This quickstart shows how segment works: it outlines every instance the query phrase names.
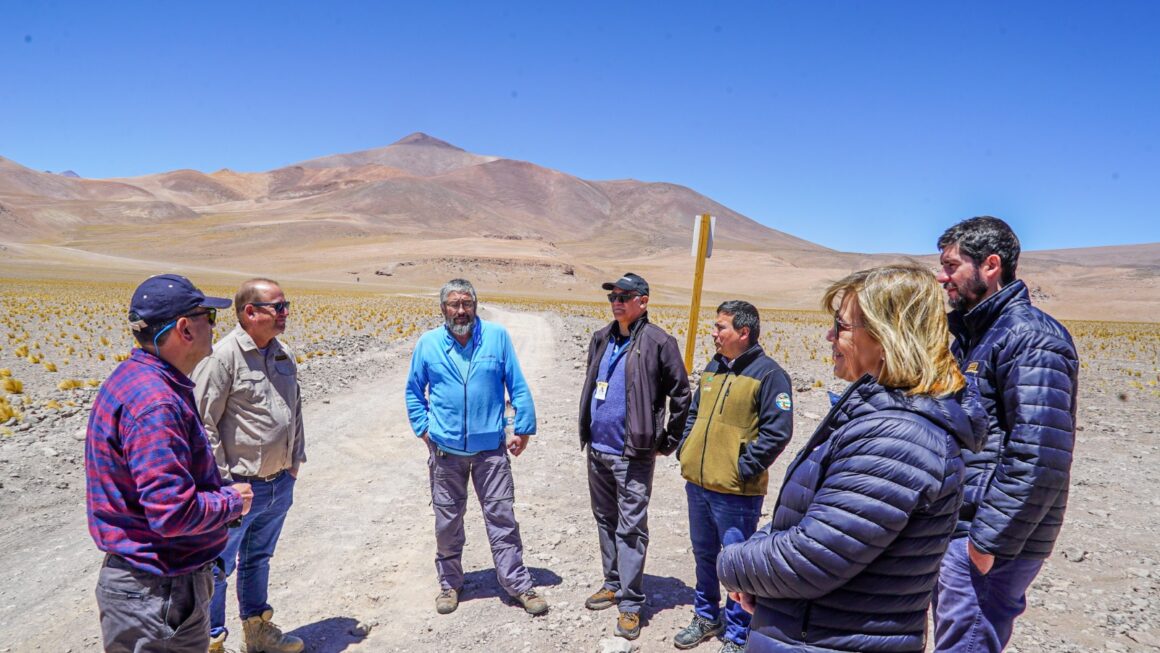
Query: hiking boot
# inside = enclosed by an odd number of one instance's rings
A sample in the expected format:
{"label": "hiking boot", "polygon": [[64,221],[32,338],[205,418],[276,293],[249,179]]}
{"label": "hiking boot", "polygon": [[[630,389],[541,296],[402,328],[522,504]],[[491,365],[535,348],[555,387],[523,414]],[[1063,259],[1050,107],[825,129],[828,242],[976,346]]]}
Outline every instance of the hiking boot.
{"label": "hiking boot", "polygon": [[687,649],[692,648],[705,641],[718,635],[724,631],[723,624],[719,621],[712,621],[695,614],[690,624],[678,632],[673,639],[674,646],[679,649]]}
{"label": "hiking boot", "polygon": [[459,601],[459,590],[449,588],[441,591],[436,600],[436,609],[439,614],[449,614],[453,612],[457,609]]}
{"label": "hiking boot", "polygon": [[300,638],[283,634],[279,627],[271,621],[273,610],[268,608],[260,615],[247,618],[243,622],[243,629],[245,653],[298,653],[304,650],[304,642]]}
{"label": "hiking boot", "polygon": [[225,641],[228,635],[228,632],[223,632],[215,637],[211,637],[209,646],[208,653],[237,653],[232,649],[225,647]]}
{"label": "hiking boot", "polygon": [[638,613],[624,612],[620,612],[615,631],[617,635],[629,640],[633,640],[639,637],[640,633],[640,618]]}
{"label": "hiking boot", "polygon": [[602,588],[585,600],[585,607],[591,610],[602,610],[611,607],[617,603],[616,599],[615,592],[606,588]]}
{"label": "hiking boot", "polygon": [[545,613],[549,608],[548,604],[544,598],[538,595],[534,588],[517,595],[516,599],[523,605],[526,612],[532,615],[539,615]]}
{"label": "hiking boot", "polygon": [[720,649],[720,653],[744,653],[746,646],[742,644],[738,644],[732,641],[726,640],[724,646]]}

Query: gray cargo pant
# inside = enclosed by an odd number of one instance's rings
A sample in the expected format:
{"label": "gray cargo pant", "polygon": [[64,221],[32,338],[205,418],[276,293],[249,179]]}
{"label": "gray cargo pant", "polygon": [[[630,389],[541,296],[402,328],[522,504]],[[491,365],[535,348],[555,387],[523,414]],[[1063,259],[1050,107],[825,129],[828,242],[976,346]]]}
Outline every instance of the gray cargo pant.
{"label": "gray cargo pant", "polygon": [[507,452],[503,447],[469,456],[459,456],[442,452],[433,443],[427,442],[430,454],[428,460],[437,549],[435,564],[440,584],[443,589],[461,589],[464,582],[461,557],[465,539],[463,521],[467,497],[467,482],[470,477],[481,507],[499,583],[508,594],[514,597],[533,588],[534,582],[522,559],[522,543],[514,511],[514,484]]}
{"label": "gray cargo pant", "polygon": [[204,653],[209,647],[209,628],[208,609],[213,590],[212,565],[208,564],[197,570],[180,576],[166,577],[135,569],[119,556],[107,555],[99,574],[96,592],[105,653]]}
{"label": "gray cargo pant", "polygon": [[655,459],[637,460],[600,452],[588,447],[588,478],[592,511],[597,524],[604,576],[604,587],[616,593],[619,611],[639,613],[645,600],[643,588],[644,568],[648,542],[647,510],[652,487]]}

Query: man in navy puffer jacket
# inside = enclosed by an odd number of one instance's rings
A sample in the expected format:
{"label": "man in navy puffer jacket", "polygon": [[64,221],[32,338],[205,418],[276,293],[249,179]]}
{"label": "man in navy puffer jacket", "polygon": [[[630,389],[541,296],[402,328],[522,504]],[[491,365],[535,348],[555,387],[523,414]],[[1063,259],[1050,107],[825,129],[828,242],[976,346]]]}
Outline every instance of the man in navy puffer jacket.
{"label": "man in navy puffer jacket", "polygon": [[850,386],[788,469],[771,523],[747,542],[725,548],[718,560],[718,574],[728,589],[758,596],[748,641],[747,652],[806,651],[922,652],[925,642],[926,612],[939,570],[939,563],[953,529],[961,501],[964,466],[959,448],[976,447],[969,420],[952,397],[940,399],[884,388],[868,375]]}
{"label": "man in navy puffer jacket", "polygon": [[1074,441],[1078,369],[1077,351],[1067,330],[1057,321],[1031,305],[1027,286],[1015,277],[1020,245],[1007,223],[990,216],[967,219],[947,230],[939,239],[941,269],[938,275],[954,310],[948,317],[955,340],[952,348],[969,383],[962,396],[964,408],[987,421],[988,433],[984,449],[978,453],[964,452],[967,468],[965,498],[956,535],[944,559],[935,600],[936,652],[1002,651],[1011,637],[1014,620],[1026,607],[1025,592],[1052,550],[1062,523],[1067,500]]}

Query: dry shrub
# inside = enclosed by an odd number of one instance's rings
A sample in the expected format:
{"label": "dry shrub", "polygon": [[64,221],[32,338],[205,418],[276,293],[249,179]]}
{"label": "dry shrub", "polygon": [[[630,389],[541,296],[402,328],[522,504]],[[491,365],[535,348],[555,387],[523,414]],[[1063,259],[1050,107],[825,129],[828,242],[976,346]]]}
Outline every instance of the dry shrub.
{"label": "dry shrub", "polygon": [[5,397],[0,396],[0,422],[5,422],[13,418],[20,419],[21,415],[9,403]]}

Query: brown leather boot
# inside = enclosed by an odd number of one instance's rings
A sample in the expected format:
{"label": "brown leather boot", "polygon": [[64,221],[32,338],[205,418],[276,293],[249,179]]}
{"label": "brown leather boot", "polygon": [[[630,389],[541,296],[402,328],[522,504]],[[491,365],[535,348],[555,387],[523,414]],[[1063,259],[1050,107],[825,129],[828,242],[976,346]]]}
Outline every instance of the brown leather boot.
{"label": "brown leather boot", "polygon": [[208,653],[237,653],[232,649],[226,648],[225,643],[228,633],[224,632],[216,637],[211,637]]}
{"label": "brown leather boot", "polygon": [[266,610],[263,614],[247,618],[243,622],[245,649],[246,653],[300,653],[304,648],[304,642],[300,638],[283,634],[279,627],[271,621],[273,610]]}

